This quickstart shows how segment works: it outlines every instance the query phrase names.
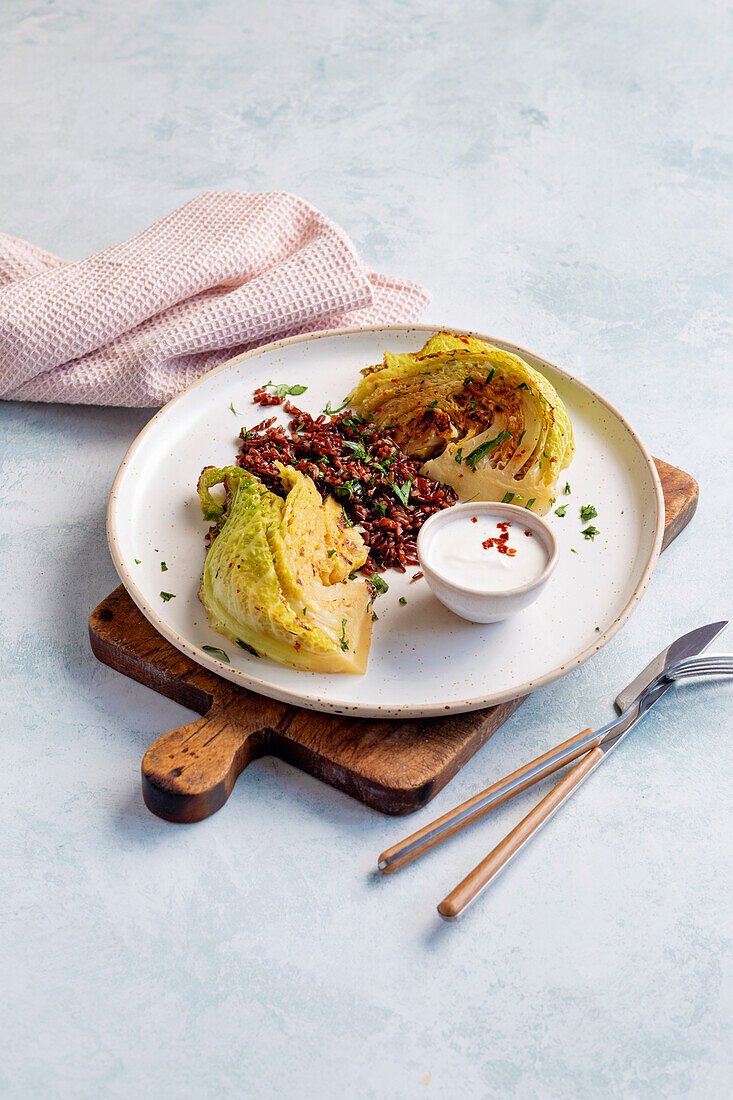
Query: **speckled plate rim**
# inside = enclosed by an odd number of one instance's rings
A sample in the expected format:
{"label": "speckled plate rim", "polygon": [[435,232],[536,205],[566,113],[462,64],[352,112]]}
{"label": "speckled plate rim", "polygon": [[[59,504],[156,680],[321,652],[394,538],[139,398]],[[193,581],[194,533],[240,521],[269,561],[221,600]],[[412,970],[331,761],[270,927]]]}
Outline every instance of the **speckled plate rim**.
{"label": "speckled plate rim", "polygon": [[[586,662],[612,639],[632,614],[649,584],[661,550],[665,519],[664,497],[660,479],[652,457],[626,418],[604,397],[566,371],[533,352],[513,343],[472,330],[449,325],[423,324],[391,324],[348,327],[286,337],[233,357],[209,371],[164,405],[146,425],[128,448],[113,482],[107,509],[107,540],[114,566],[124,586],[138,608],[161,635],[198,664],[253,692],[297,706],[326,713],[379,718],[410,718],[444,716],[450,713],[463,713],[491,707],[531,693],[563,677]],[[615,620],[590,646],[538,678],[499,691],[446,704],[408,704],[397,707],[323,698],[313,692],[293,691],[226,664],[183,639],[147,601],[125,563],[119,545],[117,518],[117,504],[120,488],[128,467],[143,441],[177,402],[211,377],[228,369],[233,365],[267,354],[289,345],[364,333],[436,333],[442,331],[473,337],[527,356],[554,371],[570,384],[576,386],[597,401],[618,420],[635,444],[643,458],[654,489],[657,511],[653,543],[637,585],[627,603]]]}

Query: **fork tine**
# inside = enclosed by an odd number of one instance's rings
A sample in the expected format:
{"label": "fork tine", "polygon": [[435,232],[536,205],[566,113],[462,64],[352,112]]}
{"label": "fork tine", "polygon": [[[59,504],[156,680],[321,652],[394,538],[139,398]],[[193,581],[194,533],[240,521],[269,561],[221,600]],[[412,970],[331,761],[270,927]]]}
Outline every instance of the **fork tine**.
{"label": "fork tine", "polygon": [[673,680],[686,677],[714,675],[733,675],[733,656],[727,654],[683,659],[669,669],[666,674],[667,678]]}
{"label": "fork tine", "polygon": [[733,663],[724,665],[704,666],[700,668],[687,668],[678,670],[677,675],[683,675],[692,676],[702,674],[725,673],[730,672],[733,667]]}

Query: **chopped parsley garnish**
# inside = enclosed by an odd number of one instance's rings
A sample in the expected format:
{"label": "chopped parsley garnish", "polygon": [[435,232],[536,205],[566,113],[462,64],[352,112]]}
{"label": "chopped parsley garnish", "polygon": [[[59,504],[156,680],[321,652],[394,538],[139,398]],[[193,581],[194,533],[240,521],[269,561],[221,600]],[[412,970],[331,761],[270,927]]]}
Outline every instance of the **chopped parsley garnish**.
{"label": "chopped parsley garnish", "polygon": [[326,552],[328,557],[330,558],[334,556],[336,552],[334,549],[328,549]]}
{"label": "chopped parsley garnish", "polygon": [[141,563],[141,559],[134,559],[135,564],[139,564]]}
{"label": "chopped parsley garnish", "polygon": [[601,633],[600,632],[600,627],[598,626],[595,627],[595,632]]}
{"label": "chopped parsley garnish", "polygon": [[481,444],[466,456],[465,462],[474,472],[477,464],[486,454],[488,454],[503,441],[511,438],[512,433],[509,431],[503,431],[496,437]]}
{"label": "chopped parsley garnish", "polygon": [[163,561],[159,564],[162,572],[168,571],[168,569],[167,565],[165,561]]}
{"label": "chopped parsley garnish", "polygon": [[231,663],[227,653],[221,649],[217,647],[205,645],[202,648],[204,652],[226,663]]}
{"label": "chopped parsley garnish", "polygon": [[345,629],[347,621],[345,617],[341,623],[342,628],[340,637],[339,638],[339,643],[342,651],[347,651],[349,647],[348,645],[348,641],[345,634]]}
{"label": "chopped parsley garnish", "polygon": [[566,504],[554,510],[555,514],[561,518],[565,517],[568,505]]}
{"label": "chopped parsley garnish", "polygon": [[407,604],[407,600],[406,597],[402,596],[399,599],[399,604],[403,606]]}
{"label": "chopped parsley garnish", "polygon": [[409,497],[413,479],[409,478],[402,486],[397,486],[392,480],[390,483],[395,494],[402,504],[406,507],[408,506]]}
{"label": "chopped parsley garnish", "polygon": [[252,646],[245,642],[240,639],[235,639],[238,646],[257,658],[261,656]]}
{"label": "chopped parsley garnish", "polygon": [[386,475],[390,466],[398,456],[398,452],[395,452],[384,460],[374,462],[375,467],[382,473]]}
{"label": "chopped parsley garnish", "polygon": [[370,582],[378,595],[381,595],[385,593],[389,590],[389,584],[380,576],[375,574],[370,578]]}
{"label": "chopped parsley garnish", "polygon": [[564,489],[564,493],[569,495],[571,492],[571,490],[569,482],[566,482]]}
{"label": "chopped parsley garnish", "polygon": [[362,496],[362,487],[359,481],[351,479],[345,482],[342,486],[335,487],[333,491],[335,496],[339,499],[344,495],[349,499]]}
{"label": "chopped parsley garnish", "polygon": [[501,503],[506,504],[510,503],[514,498],[515,493],[507,492],[503,498]]}
{"label": "chopped parsley garnish", "polygon": [[325,414],[333,416],[342,411],[347,407],[349,403],[348,396],[342,404],[335,409],[331,407],[330,401],[327,402],[326,407],[322,410]]}
{"label": "chopped parsley garnish", "polygon": [[234,407],[232,402],[230,402],[229,408],[234,415],[238,415],[237,411]]}
{"label": "chopped parsley garnish", "polygon": [[585,506],[581,506],[580,511],[580,518],[582,522],[586,522],[596,518],[598,514],[596,508],[592,505]]}
{"label": "chopped parsley garnish", "polygon": [[293,395],[296,396],[306,392],[308,386],[298,385],[290,386],[286,384],[276,384],[270,381],[262,387],[263,389],[272,388],[277,396],[281,398],[285,396]]}
{"label": "chopped parsley garnish", "polygon": [[344,441],[344,446],[353,452],[354,458],[365,463],[369,461],[369,457],[365,449],[363,442]]}
{"label": "chopped parsley garnish", "polygon": [[570,548],[573,553],[577,554],[577,550],[573,548]]}
{"label": "chopped parsley garnish", "polygon": [[531,498],[527,503],[525,506],[525,509],[529,510],[536,501],[536,498]]}
{"label": "chopped parsley garnish", "polygon": [[593,541],[596,535],[600,533],[599,529],[598,529],[592,525],[590,525],[581,532],[585,539]]}
{"label": "chopped parsley garnish", "polygon": [[165,602],[167,602],[176,597],[176,595],[165,591],[161,591],[160,594],[161,599]]}
{"label": "chopped parsley garnish", "polygon": [[487,386],[491,382],[495,373],[496,369],[497,368],[493,367],[492,368],[486,378],[485,383]]}

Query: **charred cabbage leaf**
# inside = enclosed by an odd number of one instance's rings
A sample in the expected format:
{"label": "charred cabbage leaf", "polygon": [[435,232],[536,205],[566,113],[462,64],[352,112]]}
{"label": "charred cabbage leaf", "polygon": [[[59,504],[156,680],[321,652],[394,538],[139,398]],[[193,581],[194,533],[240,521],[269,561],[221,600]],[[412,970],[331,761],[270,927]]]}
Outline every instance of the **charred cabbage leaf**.
{"label": "charred cabbage leaf", "polygon": [[462,499],[503,500],[524,506],[542,514],[549,510],[561,471],[570,464],[574,451],[572,426],[566,408],[547,379],[518,356],[473,338],[442,332],[432,337],[419,353],[385,354],[383,364],[363,370],[364,377],[349,397],[355,410],[379,426],[390,426],[397,441],[410,457],[424,460],[422,473],[454,488]]}
{"label": "charred cabbage leaf", "polygon": [[[289,467],[280,467],[285,499],[268,490],[256,477],[235,466],[221,469],[207,466],[197,484],[204,519],[214,522],[213,540],[205,560],[199,595],[208,612],[212,629],[236,642],[240,647],[293,667],[327,673],[363,673],[366,668],[371,638],[370,594],[365,581],[348,580],[349,574],[364,564],[368,552],[358,531],[349,526],[341,507],[330,497],[324,503],[311,479]],[[220,483],[225,487],[224,502],[216,501],[210,490]]]}

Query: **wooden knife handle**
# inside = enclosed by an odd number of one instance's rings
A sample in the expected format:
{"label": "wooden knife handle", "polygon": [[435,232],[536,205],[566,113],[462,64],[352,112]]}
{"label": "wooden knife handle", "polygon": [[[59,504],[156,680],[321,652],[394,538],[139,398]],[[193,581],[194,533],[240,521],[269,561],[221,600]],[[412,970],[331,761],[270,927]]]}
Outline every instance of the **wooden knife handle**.
{"label": "wooden knife handle", "polygon": [[[588,735],[594,731],[588,728],[523,766],[383,852],[378,858],[378,867],[385,874],[392,873],[406,866],[450,837],[567,764],[593,747],[593,742],[587,743]],[[512,785],[510,790],[506,791],[507,785]]]}
{"label": "wooden knife handle", "polygon": [[207,713],[192,723],[162,735],[146,752],[142,762],[142,787],[145,804],[156,815],[172,822],[189,823],[200,821],[218,810],[227,800],[238,777],[251,760],[265,753],[274,728],[288,706],[273,700],[260,700],[246,692],[241,703],[213,704]]}
{"label": "wooden knife handle", "polygon": [[493,850],[478,866],[471,871],[437,907],[440,915],[447,920],[455,920],[529,839],[533,836],[550,816],[593,770],[603,757],[603,751],[597,745],[573,768]]}

